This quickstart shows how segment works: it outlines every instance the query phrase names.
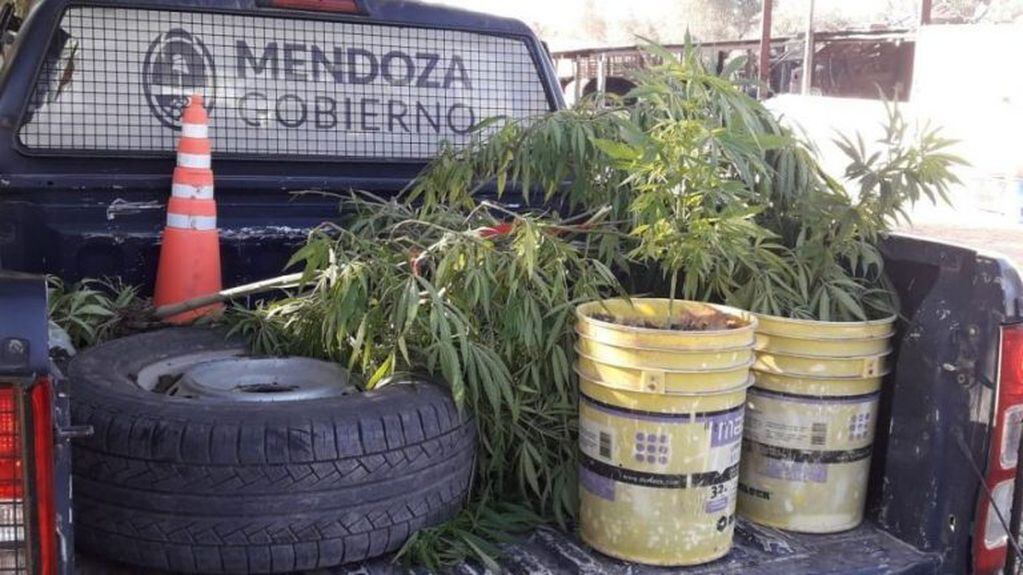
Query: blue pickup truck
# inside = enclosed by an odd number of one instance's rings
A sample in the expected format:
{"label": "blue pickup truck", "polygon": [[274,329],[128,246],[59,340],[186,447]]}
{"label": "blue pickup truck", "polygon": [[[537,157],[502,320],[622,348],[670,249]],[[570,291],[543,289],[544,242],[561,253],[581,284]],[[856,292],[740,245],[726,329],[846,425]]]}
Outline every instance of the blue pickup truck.
{"label": "blue pickup truck", "polygon": [[[196,549],[202,542],[177,540],[167,531],[139,529],[132,541],[154,553],[129,552],[119,535],[71,514],[78,502],[72,483],[73,444],[90,441],[88,422],[74,413],[75,380],[62,374],[49,358],[44,273],[75,279],[116,276],[127,283],[152,287],[183,99],[202,91],[214,122],[215,162],[225,284],[234,285],[278,274],[309,229],[336,216],[336,202],[316,195],[293,196],[293,191],[363,189],[385,196],[403,189],[444,144],[464,145],[474,124],[493,115],[526,118],[565,106],[544,44],[521,22],[405,0],[40,0],[22,21],[8,4],[0,13],[0,37],[4,41],[0,88],[0,573],[139,573],[121,561],[167,570],[231,572],[329,569],[335,573],[402,572],[383,556],[401,543],[400,536],[344,553],[345,560],[364,559],[357,567],[333,567],[325,556],[299,552],[304,544],[316,550],[323,533],[294,533],[291,546],[257,566],[203,565],[191,554],[187,564],[167,550]],[[1013,265],[996,255],[914,237],[893,236],[883,245],[887,265],[903,305],[893,370],[884,387],[871,476],[867,523],[836,535],[798,535],[738,521],[734,551],[718,562],[677,572],[771,574],[832,573],[1016,573],[1018,566],[1023,489],[1017,488],[1023,399],[1023,285]],[[509,573],[665,573],[600,556],[566,533],[544,528],[506,549],[502,568]],[[478,565],[464,564],[456,572],[482,572]],[[198,504],[190,517],[199,522],[205,510]]]}

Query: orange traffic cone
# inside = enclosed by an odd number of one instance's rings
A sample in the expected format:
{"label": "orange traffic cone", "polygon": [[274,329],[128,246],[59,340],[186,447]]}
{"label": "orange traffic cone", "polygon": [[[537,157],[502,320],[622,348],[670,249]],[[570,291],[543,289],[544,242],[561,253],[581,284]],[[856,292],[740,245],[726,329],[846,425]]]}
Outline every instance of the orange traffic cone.
{"label": "orange traffic cone", "polygon": [[[211,146],[208,136],[208,118],[200,95],[193,95],[182,116],[182,136],[178,144],[177,165],[174,171],[172,193],[167,210],[167,221],[161,249],[154,300],[157,307],[178,303],[197,297],[217,293],[222,289],[219,241],[216,219],[216,204],[214,198],[214,177],[211,168]],[[170,323],[184,324],[223,309],[220,303],[167,318]]]}

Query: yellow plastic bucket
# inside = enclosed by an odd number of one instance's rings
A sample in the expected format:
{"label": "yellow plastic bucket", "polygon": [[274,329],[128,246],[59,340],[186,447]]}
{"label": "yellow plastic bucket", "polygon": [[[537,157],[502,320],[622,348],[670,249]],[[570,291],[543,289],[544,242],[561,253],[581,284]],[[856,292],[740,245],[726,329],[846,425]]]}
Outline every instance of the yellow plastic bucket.
{"label": "yellow plastic bucket", "polygon": [[889,352],[889,335],[851,340],[831,339],[813,340],[775,335],[758,330],[757,337],[757,349],[762,350],[768,349],[776,353],[782,353],[815,357],[837,358],[848,357],[880,356]]}
{"label": "yellow plastic bucket", "polygon": [[[894,320],[856,323],[811,322],[760,316],[761,323],[772,332],[765,339],[758,328],[757,359],[754,368],[755,384],[748,397],[738,500],[739,513],[757,523],[799,532],[830,533],[853,528],[862,522],[881,383],[888,370],[887,360]],[[818,331],[825,343],[821,346],[810,337],[814,323],[823,324]],[[868,353],[858,356],[849,354],[852,348]],[[801,342],[798,348],[792,348],[792,342]]]}
{"label": "yellow plastic bucket", "polygon": [[798,338],[809,341],[826,342],[830,340],[847,341],[855,341],[864,339],[889,338],[895,333],[896,316],[892,316],[885,319],[862,322],[833,322],[810,320],[805,320],[758,314],[757,318],[759,322],[757,330],[758,335],[763,334],[794,338]]}
{"label": "yellow plastic bucket", "polygon": [[750,365],[754,357],[753,349],[747,344],[740,347],[704,350],[665,350],[618,346],[595,341],[580,333],[576,351],[582,356],[600,358],[601,362],[629,368],[650,368],[670,370],[725,370],[738,367],[746,367]]}
{"label": "yellow plastic bucket", "polygon": [[[634,307],[617,300],[580,306],[578,330],[580,337],[577,371],[580,377],[580,525],[582,540],[603,553],[621,559],[654,565],[677,566],[705,563],[726,555],[732,543],[742,430],[756,318],[747,313],[723,307],[677,301],[677,313],[726,313],[738,323],[731,329],[685,332],[619,325],[591,317],[595,314],[607,314],[616,320],[656,321],[667,315],[667,300],[633,300]],[[679,346],[673,355],[671,345]]]}
{"label": "yellow plastic bucket", "polygon": [[778,353],[771,349],[757,351],[754,371],[783,375],[834,378],[863,378],[874,377],[889,370],[888,361],[889,352],[879,355],[860,357],[844,357],[828,358],[816,356],[806,356]]}
{"label": "yellow plastic bucket", "polygon": [[577,348],[578,359],[577,371],[581,375],[610,387],[638,392],[659,393],[687,393],[694,390],[719,391],[730,389],[743,385],[749,380],[752,360],[736,367],[695,371],[633,368],[620,366],[603,362],[593,357],[582,355]]}

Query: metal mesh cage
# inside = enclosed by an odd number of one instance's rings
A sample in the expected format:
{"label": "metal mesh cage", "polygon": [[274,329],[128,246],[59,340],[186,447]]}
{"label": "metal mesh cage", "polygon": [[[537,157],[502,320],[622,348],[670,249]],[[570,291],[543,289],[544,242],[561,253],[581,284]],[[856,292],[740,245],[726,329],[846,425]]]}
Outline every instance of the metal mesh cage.
{"label": "metal mesh cage", "polygon": [[29,515],[26,505],[25,472],[23,464],[24,438],[23,430],[24,420],[22,389],[0,382],[0,574],[28,573],[30,560],[26,536],[28,532],[26,519]]}
{"label": "metal mesh cage", "polygon": [[281,158],[332,157],[353,159],[420,160],[434,156],[446,140],[456,147],[468,143],[472,126],[495,115],[522,120],[553,109],[534,58],[523,39],[461,31],[275,16],[76,6],[67,9],[37,81],[34,97],[19,132],[20,143],[29,150],[57,152],[172,153],[182,108],[190,94],[202,92],[209,107],[216,154]]}

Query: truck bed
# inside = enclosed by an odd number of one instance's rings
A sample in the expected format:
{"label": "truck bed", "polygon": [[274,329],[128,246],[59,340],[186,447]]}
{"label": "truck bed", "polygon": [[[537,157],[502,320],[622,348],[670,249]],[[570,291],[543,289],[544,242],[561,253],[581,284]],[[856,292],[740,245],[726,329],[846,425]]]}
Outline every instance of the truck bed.
{"label": "truck bed", "polygon": [[[507,547],[508,554],[502,558],[503,572],[514,575],[578,574],[583,575],[634,575],[680,573],[706,575],[733,574],[754,575],[844,574],[934,574],[940,566],[940,556],[923,553],[869,523],[850,531],[832,535],[811,535],[790,533],[751,524],[740,519],[737,523],[735,545],[731,553],[721,560],[692,568],[655,568],[616,560],[597,553],[575,538],[547,528],[541,528],[523,541]],[[383,559],[360,565],[311,572],[306,575],[425,575],[428,571],[403,568]],[[125,575],[142,573],[131,567],[118,567],[94,558],[79,555],[77,572],[81,575]],[[455,574],[484,575],[490,572],[474,564],[464,564],[452,570]],[[146,575],[164,575],[150,570]]]}

